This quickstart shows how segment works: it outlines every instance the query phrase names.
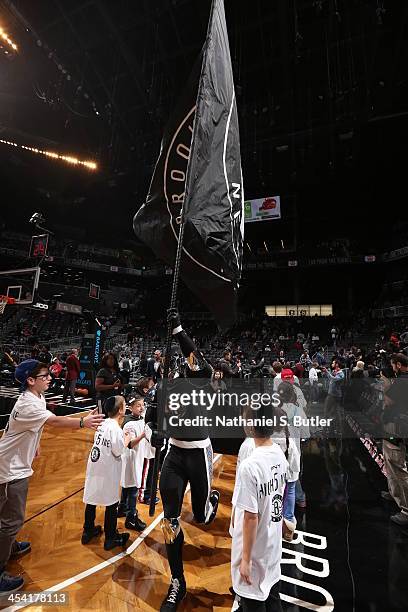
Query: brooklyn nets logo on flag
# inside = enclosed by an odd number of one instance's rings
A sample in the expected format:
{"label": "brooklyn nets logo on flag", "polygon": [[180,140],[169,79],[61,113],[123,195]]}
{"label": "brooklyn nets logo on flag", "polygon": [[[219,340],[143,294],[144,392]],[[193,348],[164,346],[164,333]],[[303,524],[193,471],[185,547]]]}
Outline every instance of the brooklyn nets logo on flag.
{"label": "brooklyn nets logo on flag", "polygon": [[241,275],[244,219],[243,207],[244,203],[240,151],[238,119],[231,63],[223,4],[215,3],[202,61],[197,64],[175,111],[166,128],[159,157],[152,179],[147,200],[134,217],[134,232],[168,265],[173,268],[180,226],[182,205],[186,198],[184,214],[185,225],[181,266],[181,279],[209,309],[220,326],[225,328],[234,322],[236,313],[236,299]]}

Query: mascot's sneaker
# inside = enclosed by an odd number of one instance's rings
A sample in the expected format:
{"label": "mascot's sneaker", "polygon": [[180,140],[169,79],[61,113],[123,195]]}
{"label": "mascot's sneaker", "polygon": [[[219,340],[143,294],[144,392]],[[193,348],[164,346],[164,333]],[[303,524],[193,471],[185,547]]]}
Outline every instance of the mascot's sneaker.
{"label": "mascot's sneaker", "polygon": [[220,493],[216,490],[212,490],[210,494],[209,501],[209,508],[207,512],[205,520],[205,524],[210,524],[215,518],[217,513],[219,502],[220,497]]}
{"label": "mascot's sneaker", "polygon": [[160,608],[160,612],[171,612],[176,611],[179,603],[185,598],[186,594],[186,583],[184,578],[178,579],[172,577],[167,596],[163,601]]}

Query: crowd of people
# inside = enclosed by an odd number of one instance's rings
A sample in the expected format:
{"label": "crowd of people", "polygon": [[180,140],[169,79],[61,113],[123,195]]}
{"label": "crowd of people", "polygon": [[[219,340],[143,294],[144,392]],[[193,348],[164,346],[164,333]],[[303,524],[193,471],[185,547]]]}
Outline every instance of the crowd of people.
{"label": "crowd of people", "polygon": [[[170,311],[168,316],[173,328],[173,342],[170,360],[170,377],[186,379],[192,390],[200,378],[216,392],[230,389],[235,379],[250,382],[258,379],[277,401],[259,409],[250,404],[242,411],[246,421],[239,450],[230,529],[232,590],[241,610],[281,610],[279,588],[282,539],[291,542],[296,528],[295,508],[302,512],[307,506],[307,498],[302,485],[302,448],[314,434],[306,419],[321,403],[324,416],[337,420],[345,409],[360,410],[368,388],[376,388],[384,432],[383,450],[387,471],[388,490],[382,492],[383,498],[395,501],[400,511],[390,517],[400,527],[408,527],[408,477],[404,426],[408,372],[408,332],[402,322],[403,329],[382,330],[372,346],[347,343],[347,337],[332,323],[326,331],[330,345],[323,347],[319,333],[287,329],[275,337],[268,328],[257,330],[243,329],[227,338],[220,351],[220,340],[206,341],[207,350],[200,350],[196,334],[191,339],[184,329],[177,311]],[[133,339],[104,354],[96,377],[95,388],[98,407],[90,415],[76,419],[56,416],[46,408],[45,393],[65,367],[64,397],[75,401],[75,386],[79,371],[78,352],[75,348],[54,359],[46,344],[36,357],[17,362],[9,354],[6,358],[22,391],[0,443],[0,593],[6,594],[22,588],[23,578],[6,573],[7,560],[30,551],[30,543],[18,541],[16,537],[23,523],[28,486],[44,425],[75,429],[89,427],[96,430],[86,469],[84,496],[84,523],[81,541],[84,546],[104,532],[104,550],[125,546],[130,536],[129,531],[143,531],[146,527],[137,510],[137,503],[149,503],[155,453],[160,453],[159,491],[152,494],[161,497],[164,515],[162,526],[171,576],[168,593],[161,606],[162,612],[175,611],[187,592],[183,561],[184,537],[180,517],[186,486],[190,482],[193,514],[197,523],[209,526],[216,517],[220,494],[211,485],[213,453],[208,430],[205,426],[190,435],[173,435],[167,442],[161,439],[157,418],[157,387],[163,376],[165,352],[160,340],[151,354],[138,353],[138,344]],[[104,527],[95,524],[96,506],[105,506]],[[118,531],[118,520],[125,517],[125,532]],[[272,416],[273,425],[264,420]],[[295,425],[299,418],[303,426]],[[338,436],[336,427],[331,433]]]}

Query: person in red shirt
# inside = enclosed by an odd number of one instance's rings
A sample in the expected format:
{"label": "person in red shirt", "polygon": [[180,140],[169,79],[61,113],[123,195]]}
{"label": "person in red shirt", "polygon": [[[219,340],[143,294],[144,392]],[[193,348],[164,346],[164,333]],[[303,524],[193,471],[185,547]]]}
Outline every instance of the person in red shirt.
{"label": "person in red shirt", "polygon": [[78,358],[78,350],[74,348],[71,352],[66,361],[66,377],[64,389],[63,394],[62,402],[65,402],[69,393],[71,400],[75,403],[75,391],[77,379],[79,375],[80,369],[80,362]]}
{"label": "person in red shirt", "polygon": [[58,357],[55,357],[52,362],[51,367],[50,365],[49,371],[52,377],[52,382],[50,386],[50,388],[57,388],[59,383],[60,385],[62,381],[58,381],[62,372],[63,368]]}

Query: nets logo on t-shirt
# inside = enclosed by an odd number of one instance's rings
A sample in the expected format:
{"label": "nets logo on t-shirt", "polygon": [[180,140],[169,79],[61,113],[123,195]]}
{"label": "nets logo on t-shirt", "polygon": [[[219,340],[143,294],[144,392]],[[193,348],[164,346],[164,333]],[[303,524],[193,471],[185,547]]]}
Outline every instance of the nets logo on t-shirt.
{"label": "nets logo on t-shirt", "polygon": [[283,507],[283,498],[280,494],[275,494],[272,499],[271,502],[272,507],[271,522],[278,522],[282,520],[283,514],[282,515]]}
{"label": "nets logo on t-shirt", "polygon": [[90,454],[90,458],[92,462],[96,462],[99,460],[100,456],[100,449],[97,447],[93,447]]}

